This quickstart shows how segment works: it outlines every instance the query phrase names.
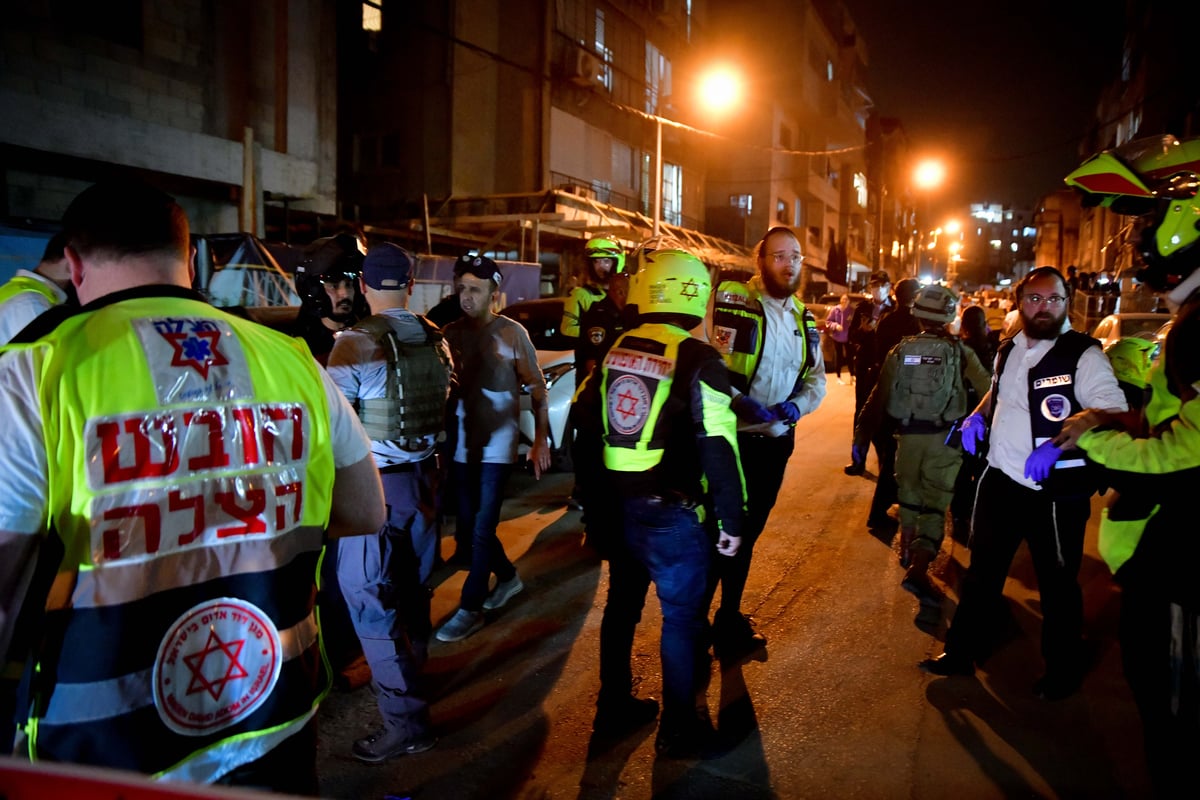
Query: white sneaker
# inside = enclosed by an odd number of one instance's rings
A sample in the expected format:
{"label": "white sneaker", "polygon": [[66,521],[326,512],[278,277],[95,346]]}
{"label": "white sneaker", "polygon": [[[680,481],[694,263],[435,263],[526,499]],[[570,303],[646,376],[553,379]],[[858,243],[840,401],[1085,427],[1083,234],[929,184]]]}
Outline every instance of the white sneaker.
{"label": "white sneaker", "polygon": [[501,608],[514,596],[523,590],[524,586],[518,574],[514,575],[510,580],[498,583],[488,596],[483,603],[483,609],[490,610]]}
{"label": "white sneaker", "polygon": [[460,608],[451,619],[444,624],[436,633],[436,638],[443,642],[456,642],[468,637],[482,628],[484,624],[484,618],[482,612],[471,612]]}

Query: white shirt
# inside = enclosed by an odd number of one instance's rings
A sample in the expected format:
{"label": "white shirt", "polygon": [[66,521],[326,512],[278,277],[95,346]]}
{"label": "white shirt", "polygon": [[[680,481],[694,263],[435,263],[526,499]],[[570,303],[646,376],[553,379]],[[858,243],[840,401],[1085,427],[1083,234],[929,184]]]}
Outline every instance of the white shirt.
{"label": "white shirt", "polygon": [[51,280],[37,273],[22,269],[17,271],[14,277],[32,278],[46,285],[53,293],[58,300],[52,304],[42,293],[34,291],[22,291],[10,298],[0,306],[0,344],[6,344],[29,323],[50,308],[67,300],[67,293]]}
{"label": "white shirt", "polygon": [[[0,531],[33,535],[42,532],[47,518],[47,465],[32,349],[22,349],[0,355],[0,419],[5,420],[4,445],[0,452]],[[330,431],[335,468],[343,468],[358,462],[368,454],[370,444],[352,408],[324,370],[320,371],[330,413]]]}
{"label": "white shirt", "polygon": [[[1031,489],[1040,490],[1039,484],[1024,477],[1025,464],[1033,449],[1033,438],[1029,402],[1028,372],[1041,361],[1057,340],[1030,340],[1023,331],[1016,335],[1013,347],[999,379],[999,390],[989,438],[988,465],[1000,469],[1011,479]],[[1081,407],[1127,411],[1127,401],[1114,376],[1110,362],[1099,347],[1089,347],[1079,358],[1074,380],[1073,392]],[[1069,323],[1065,321],[1061,333],[1070,330]]]}
{"label": "white shirt", "polygon": [[[816,351],[816,358],[800,386],[796,385],[806,353],[805,337],[799,327],[792,297],[775,298],[765,293],[757,276],[750,284],[758,293],[765,313],[765,328],[763,348],[748,394],[767,407],[786,401],[794,402],[802,417],[816,410],[826,394],[826,382],[823,358],[819,346]],[[749,424],[739,421],[738,428],[740,432],[758,433],[772,437],[784,436],[790,426],[780,421],[756,424]]]}
{"label": "white shirt", "polygon": [[[337,333],[334,346],[329,356],[327,371],[346,398],[353,404],[360,400],[386,398],[389,375],[388,363],[382,348],[370,334],[352,329]],[[421,461],[433,453],[437,442],[428,436],[427,446],[420,450],[406,450],[400,442],[389,440],[372,440],[371,449],[376,465],[381,468],[394,465]],[[398,323],[398,337],[401,342],[424,342],[427,338],[426,330],[420,323],[414,313],[404,309],[384,309],[380,314]],[[441,347],[445,349],[449,360],[448,346],[443,341]]]}

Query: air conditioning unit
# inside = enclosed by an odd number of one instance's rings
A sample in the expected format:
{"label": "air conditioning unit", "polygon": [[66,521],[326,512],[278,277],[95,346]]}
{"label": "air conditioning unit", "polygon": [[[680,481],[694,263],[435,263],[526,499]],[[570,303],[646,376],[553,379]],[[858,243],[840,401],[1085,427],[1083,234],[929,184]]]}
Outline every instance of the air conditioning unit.
{"label": "air conditioning unit", "polygon": [[582,87],[589,88],[603,87],[603,64],[597,56],[588,50],[580,48],[575,51],[574,60],[571,66],[569,78],[572,82]]}

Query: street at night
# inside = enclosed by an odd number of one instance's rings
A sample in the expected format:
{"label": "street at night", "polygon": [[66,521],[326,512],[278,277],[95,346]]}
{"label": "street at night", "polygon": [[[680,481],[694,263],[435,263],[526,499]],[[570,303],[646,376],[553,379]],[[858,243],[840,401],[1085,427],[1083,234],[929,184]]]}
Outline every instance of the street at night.
{"label": "street at night", "polygon": [[[1147,797],[1140,724],[1121,670],[1115,630],[1120,596],[1095,549],[1096,498],[1081,576],[1091,668],[1080,692],[1058,703],[1036,699],[1030,688],[1043,669],[1038,649],[1040,626],[1035,577],[1024,547],[1019,553],[1005,590],[1009,618],[997,650],[973,678],[934,678],[916,669],[919,660],[938,653],[969,551],[948,536],[933,574],[951,591],[937,627],[916,624],[917,601],[898,586],[903,573],[891,548],[864,528],[876,467],[872,456],[866,477],[845,477],[854,390],[830,378],[828,395],[818,412],[798,424],[796,447],[775,512],[757,547],[744,607],[769,639],[768,658],[721,671],[715,664],[708,698],[714,721],[731,750],[709,761],[655,759],[653,725],[606,749],[588,750],[597,691],[598,636],[608,571],[583,544],[579,514],[566,506],[572,475],[513,479],[499,534],[527,587],[503,609],[491,612],[484,630],[459,643],[432,645],[427,686],[439,745],[429,751],[368,767],[350,757],[350,743],[377,725],[377,708],[368,688],[330,694],[320,713],[319,769],[323,796],[334,798],[798,798],[809,797],[882,798]],[[642,696],[661,697],[658,602],[651,594],[634,648],[634,673]],[[464,573],[445,570],[433,600],[435,623],[453,613]],[[453,548],[452,537],[443,534],[443,553]]]}

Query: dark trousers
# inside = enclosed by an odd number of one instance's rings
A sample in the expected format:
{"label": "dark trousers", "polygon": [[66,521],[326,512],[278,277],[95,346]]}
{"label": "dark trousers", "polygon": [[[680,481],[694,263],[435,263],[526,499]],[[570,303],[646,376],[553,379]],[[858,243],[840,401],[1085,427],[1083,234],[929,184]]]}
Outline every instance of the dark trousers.
{"label": "dark trousers", "polygon": [[879,466],[877,479],[868,517],[869,524],[885,520],[889,508],[898,501],[898,486],[895,474],[897,443],[895,436],[897,428],[893,420],[885,416],[879,428],[871,440],[875,448]]}
{"label": "dark trousers", "polygon": [[984,648],[992,630],[993,612],[1001,601],[1004,583],[1019,544],[1024,540],[1028,544],[1038,583],[1043,618],[1041,648],[1048,673],[1070,674],[1081,668],[1082,594],[1077,578],[1082,558],[1085,528],[1090,512],[1090,498],[1055,499],[1043,491],[1035,491],[1014,481],[997,468],[987,467],[980,479],[973,523],[971,562],[963,583],[958,608],[946,638],[946,652],[956,658],[984,659]]}
{"label": "dark trousers", "polygon": [[853,376],[853,364],[852,353],[853,351],[848,342],[841,342],[833,340],[835,368],[836,375],[840,378],[843,367],[846,367],[848,376]]}
{"label": "dark trousers", "polygon": [[748,577],[754,545],[764,529],[778,496],[788,461],[794,448],[794,432],[774,438],[755,434],[738,434],[738,444],[741,464],[747,492],[747,512],[739,548],[736,556],[713,558],[710,573],[708,598],[710,606],[719,582],[721,589],[720,609],[724,613],[731,614],[740,613],[740,607]]}

